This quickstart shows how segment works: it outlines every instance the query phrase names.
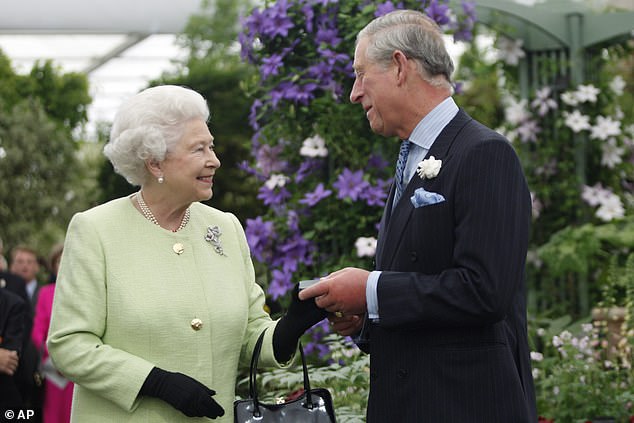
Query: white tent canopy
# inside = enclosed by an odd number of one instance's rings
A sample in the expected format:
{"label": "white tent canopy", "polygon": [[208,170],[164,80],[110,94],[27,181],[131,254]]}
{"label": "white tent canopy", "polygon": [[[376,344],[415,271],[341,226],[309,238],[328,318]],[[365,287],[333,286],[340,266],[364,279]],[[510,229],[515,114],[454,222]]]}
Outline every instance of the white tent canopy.
{"label": "white tent canopy", "polygon": [[39,32],[60,33],[69,32],[89,34],[102,33],[143,33],[147,34],[166,33],[175,33],[182,30],[189,15],[197,11],[200,4],[200,0],[180,0],[176,2],[169,0],[111,0],[104,2],[77,0],[23,0],[19,1],[1,0],[0,32],[30,33]]}
{"label": "white tent canopy", "polygon": [[174,42],[175,36],[183,30],[189,17],[200,10],[200,0],[180,0],[176,2],[168,0],[111,0],[104,2],[77,0],[24,0],[18,1],[0,0],[0,48],[11,60],[16,71],[20,73],[29,72],[35,61],[50,59],[64,71],[83,72],[88,74],[93,102],[88,111],[90,123],[88,129],[89,135],[97,121],[110,121],[121,101],[146,86],[148,80],[158,77],[162,72],[173,68],[173,62],[184,54]]}

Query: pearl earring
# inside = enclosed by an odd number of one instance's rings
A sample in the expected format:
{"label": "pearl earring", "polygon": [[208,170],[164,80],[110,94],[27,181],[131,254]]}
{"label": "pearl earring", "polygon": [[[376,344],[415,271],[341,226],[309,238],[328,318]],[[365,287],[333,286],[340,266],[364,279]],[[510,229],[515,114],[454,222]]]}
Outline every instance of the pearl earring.
{"label": "pearl earring", "polygon": [[159,176],[157,180],[159,184],[162,184],[164,182],[164,178],[163,176]]}

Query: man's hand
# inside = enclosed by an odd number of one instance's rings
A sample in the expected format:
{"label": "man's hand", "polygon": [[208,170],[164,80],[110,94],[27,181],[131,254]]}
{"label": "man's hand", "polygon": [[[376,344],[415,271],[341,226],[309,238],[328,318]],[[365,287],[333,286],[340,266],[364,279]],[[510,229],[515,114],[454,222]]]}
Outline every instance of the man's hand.
{"label": "man's hand", "polygon": [[363,323],[364,315],[345,315],[341,317],[338,317],[331,313],[328,318],[332,326],[333,330],[337,333],[342,336],[352,336],[357,334],[361,331]]}
{"label": "man's hand", "polygon": [[299,292],[299,299],[304,300],[315,297],[315,301],[318,306],[334,314],[338,318],[351,315],[362,315],[367,311],[366,298],[366,285],[369,272],[365,270],[357,268],[346,268],[335,272],[321,279],[318,283]]}
{"label": "man's hand", "polygon": [[16,351],[0,348],[0,373],[3,373],[12,376],[15,372],[18,366],[19,359],[18,355]]}

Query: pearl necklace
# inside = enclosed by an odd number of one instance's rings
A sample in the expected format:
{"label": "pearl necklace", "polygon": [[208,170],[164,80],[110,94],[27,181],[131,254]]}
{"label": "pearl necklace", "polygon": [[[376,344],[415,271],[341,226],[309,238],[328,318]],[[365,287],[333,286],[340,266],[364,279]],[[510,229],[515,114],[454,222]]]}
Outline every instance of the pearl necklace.
{"label": "pearl necklace", "polygon": [[[136,196],[137,201],[144,217],[156,225],[160,227],[161,226],[149,207],[148,207],[143,198],[142,192],[140,190]],[[178,228],[170,231],[177,232],[181,230],[188,224],[190,217],[190,208],[188,207],[185,212],[184,216]]]}

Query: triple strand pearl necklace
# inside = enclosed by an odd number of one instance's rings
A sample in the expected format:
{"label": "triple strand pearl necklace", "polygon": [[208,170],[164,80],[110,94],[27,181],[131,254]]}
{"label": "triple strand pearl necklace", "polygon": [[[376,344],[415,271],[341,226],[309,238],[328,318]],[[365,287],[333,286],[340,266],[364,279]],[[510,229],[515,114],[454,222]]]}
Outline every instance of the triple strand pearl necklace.
{"label": "triple strand pearl necklace", "polygon": [[[149,207],[148,207],[143,198],[142,191],[138,191],[136,198],[141,210],[144,217],[156,225],[160,227],[161,226]],[[177,232],[183,229],[188,223],[190,219],[190,208],[188,207],[185,212],[184,216],[178,228],[170,231]]]}

